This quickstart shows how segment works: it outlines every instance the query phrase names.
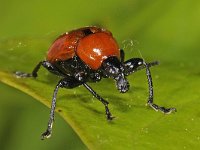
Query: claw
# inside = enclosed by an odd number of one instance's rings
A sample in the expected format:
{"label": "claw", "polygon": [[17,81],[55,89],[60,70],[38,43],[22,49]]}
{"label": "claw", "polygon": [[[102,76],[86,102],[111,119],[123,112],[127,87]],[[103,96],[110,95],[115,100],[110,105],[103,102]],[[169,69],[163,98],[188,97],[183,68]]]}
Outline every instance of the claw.
{"label": "claw", "polygon": [[113,117],[109,110],[107,105],[105,106],[106,112],[107,120],[111,120],[116,117]]}
{"label": "claw", "polygon": [[18,78],[21,78],[32,77],[32,74],[28,73],[20,72],[21,71],[17,71],[13,74]]}
{"label": "claw", "polygon": [[46,133],[45,131],[41,136],[41,140],[43,140],[47,138],[50,138],[51,136],[51,131],[47,130],[46,129]]}
{"label": "claw", "polygon": [[177,112],[176,108],[170,108],[166,109],[166,107],[164,111],[160,110],[165,114],[170,114],[174,112]]}
{"label": "claw", "polygon": [[147,103],[147,105],[148,105],[156,111],[160,111],[159,110],[165,114],[169,114],[173,112],[177,112],[176,108],[169,108],[161,107],[155,104],[151,103]]}
{"label": "claw", "polygon": [[110,114],[111,115],[107,115],[107,120],[110,121],[114,119],[115,117]]}

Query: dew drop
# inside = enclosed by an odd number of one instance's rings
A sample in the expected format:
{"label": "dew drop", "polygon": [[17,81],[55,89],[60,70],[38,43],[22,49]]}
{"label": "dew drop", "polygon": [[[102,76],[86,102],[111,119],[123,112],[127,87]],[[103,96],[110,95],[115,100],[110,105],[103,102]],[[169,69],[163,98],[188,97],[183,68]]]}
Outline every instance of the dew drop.
{"label": "dew drop", "polygon": [[143,128],[141,129],[143,133],[148,133],[148,128]]}
{"label": "dew drop", "polygon": [[21,47],[22,43],[20,41],[17,46],[18,48]]}
{"label": "dew drop", "polygon": [[130,109],[131,107],[131,105],[127,103],[127,105]]}

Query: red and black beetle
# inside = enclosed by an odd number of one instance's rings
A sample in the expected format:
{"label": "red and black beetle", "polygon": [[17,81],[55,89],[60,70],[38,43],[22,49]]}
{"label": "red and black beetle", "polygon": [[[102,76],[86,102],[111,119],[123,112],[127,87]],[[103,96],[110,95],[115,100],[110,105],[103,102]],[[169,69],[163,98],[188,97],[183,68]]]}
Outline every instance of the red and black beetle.
{"label": "red and black beetle", "polygon": [[153,87],[152,80],[149,68],[150,67],[157,64],[157,62],[147,63],[141,58],[132,58],[124,62],[124,51],[120,49],[116,41],[112,35],[112,33],[105,29],[97,27],[86,27],[75,30],[71,31],[62,35],[55,40],[49,49],[46,60],[40,62],[35,68],[31,74],[27,73],[20,72],[16,72],[17,77],[37,77],[37,73],[41,65],[52,73],[62,77],[62,78],[57,84],[53,94],[50,116],[47,129],[42,135],[42,139],[47,138],[51,136],[53,122],[54,120],[54,113],[56,105],[56,99],[57,93],[59,88],[74,88],[80,85],[82,85],[105,106],[106,116],[108,120],[112,120],[113,118],[109,110],[108,105],[109,103],[105,100],[92,89],[87,83],[90,82],[95,82],[99,81],[103,78],[111,78],[115,80],[117,89],[122,93],[128,92],[129,88],[129,83],[125,77],[136,71],[141,69],[146,68],[146,74],[148,82],[149,88],[149,97],[147,103],[152,108],[157,111],[159,110],[165,113],[170,113],[176,110],[175,108],[169,108],[161,107],[153,103]]}

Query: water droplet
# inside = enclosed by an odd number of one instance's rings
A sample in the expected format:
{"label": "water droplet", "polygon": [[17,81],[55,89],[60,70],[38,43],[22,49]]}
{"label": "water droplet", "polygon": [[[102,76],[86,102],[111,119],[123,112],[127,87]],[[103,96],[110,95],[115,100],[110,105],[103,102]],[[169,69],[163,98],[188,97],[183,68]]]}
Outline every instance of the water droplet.
{"label": "water droplet", "polygon": [[21,47],[22,43],[20,41],[17,46],[18,48]]}
{"label": "water droplet", "polygon": [[141,129],[143,133],[148,133],[148,128],[143,128]]}
{"label": "water droplet", "polygon": [[19,42],[16,47],[18,48],[27,46],[21,42]]}
{"label": "water droplet", "polygon": [[127,103],[126,105],[130,108],[131,108],[131,105]]}

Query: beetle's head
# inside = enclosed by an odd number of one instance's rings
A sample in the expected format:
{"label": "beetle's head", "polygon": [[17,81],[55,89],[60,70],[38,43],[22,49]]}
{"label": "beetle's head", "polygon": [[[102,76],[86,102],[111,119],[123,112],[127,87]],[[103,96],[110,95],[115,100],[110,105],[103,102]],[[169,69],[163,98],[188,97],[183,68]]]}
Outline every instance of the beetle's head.
{"label": "beetle's head", "polygon": [[122,93],[124,93],[128,91],[129,89],[129,83],[126,78],[124,74],[124,68],[123,66],[117,57],[110,57],[105,60],[104,60],[102,64],[102,68],[104,76],[112,78],[116,81],[116,86],[118,90]]}

